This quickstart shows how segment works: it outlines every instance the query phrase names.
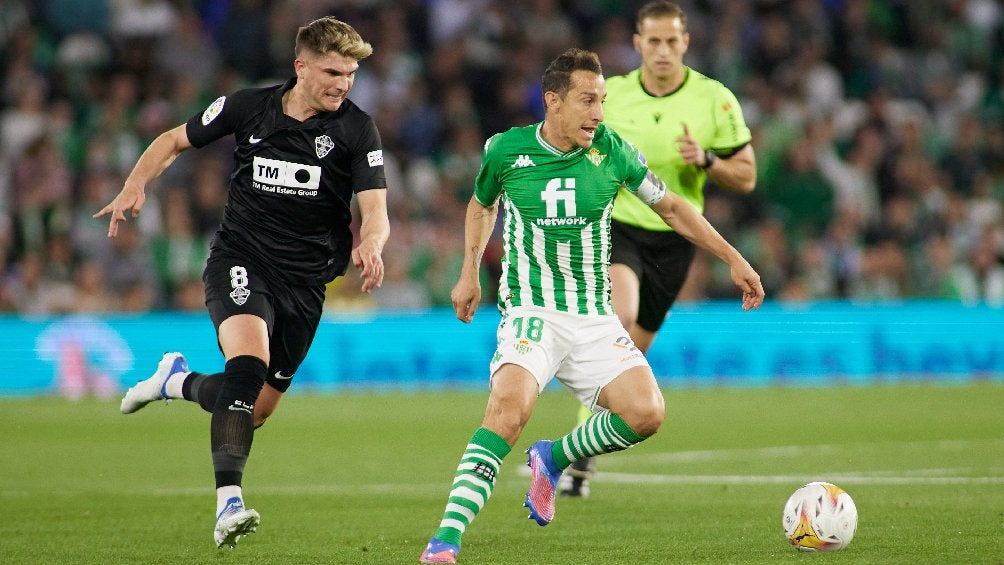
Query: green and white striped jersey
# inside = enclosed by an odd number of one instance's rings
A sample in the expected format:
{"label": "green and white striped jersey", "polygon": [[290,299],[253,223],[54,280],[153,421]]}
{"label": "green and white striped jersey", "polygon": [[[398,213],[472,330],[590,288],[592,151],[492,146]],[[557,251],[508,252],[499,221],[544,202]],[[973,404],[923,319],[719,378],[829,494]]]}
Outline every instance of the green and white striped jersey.
{"label": "green and white striped jersey", "polygon": [[475,184],[475,199],[487,207],[502,198],[504,251],[498,301],[500,311],[515,306],[533,306],[580,314],[613,314],[608,273],[610,249],[610,218],[615,195],[621,185],[635,192],[649,173],[643,158],[635,148],[601,123],[590,149],[577,148],[563,153],[544,140],[541,134],[541,122],[530,126],[513,128],[490,138],[486,143],[480,171]]}

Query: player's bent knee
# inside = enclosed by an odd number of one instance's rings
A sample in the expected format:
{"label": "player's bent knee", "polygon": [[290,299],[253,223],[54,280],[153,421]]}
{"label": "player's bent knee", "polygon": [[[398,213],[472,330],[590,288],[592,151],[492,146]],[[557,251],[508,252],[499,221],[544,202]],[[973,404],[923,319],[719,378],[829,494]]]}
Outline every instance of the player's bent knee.
{"label": "player's bent knee", "polygon": [[658,432],[664,420],[665,412],[664,405],[654,403],[637,407],[629,414],[623,416],[624,420],[634,432],[643,437],[648,437]]}
{"label": "player's bent knee", "polygon": [[231,405],[235,404],[244,407],[250,407],[253,411],[255,402],[264,383],[267,366],[261,359],[253,356],[238,356],[227,361],[222,384],[214,408],[214,412],[231,409]]}
{"label": "player's bent knee", "polygon": [[257,429],[263,426],[267,420],[269,415],[260,415],[256,414],[254,420],[254,428]]}
{"label": "player's bent knee", "polygon": [[517,441],[523,430],[526,424],[528,419],[515,412],[497,412],[493,413],[487,413],[482,426],[495,433],[512,445]]}

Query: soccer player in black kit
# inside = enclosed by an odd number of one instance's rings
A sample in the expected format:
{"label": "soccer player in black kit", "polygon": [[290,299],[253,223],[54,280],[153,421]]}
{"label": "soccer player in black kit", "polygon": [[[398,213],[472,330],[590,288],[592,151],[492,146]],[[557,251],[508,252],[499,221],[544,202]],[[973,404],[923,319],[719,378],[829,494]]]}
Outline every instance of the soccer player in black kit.
{"label": "soccer player in black kit", "polygon": [[[192,373],[181,353],[165,353],[154,375],[129,389],[122,401],[121,412],[131,413],[158,399],[187,399],[211,413],[211,448],[217,491],[215,544],[234,547],[240,537],[255,531],[261,519],[256,511],[245,507],[241,483],[255,430],[272,414],[311,344],[322,312],[325,284],[344,273],[350,259],[361,271],[363,292],[381,286],[384,270],[381,254],[389,234],[382,149],[379,135],[372,118],[347,99],[361,60],[373,50],[350,25],[328,16],[299,28],[295,44],[295,77],[278,86],[244,89],[218,98],[202,113],[157,137],[142,155],[117,196],[94,217],[110,214],[109,237],[115,237],[129,210],[134,218],[144,205],[146,184],[161,174],[181,152],[232,134],[236,137],[235,161],[222,223],[214,237],[204,273],[207,305],[226,364],[223,374]],[[352,249],[350,201],[355,194],[360,214],[359,244]]]}

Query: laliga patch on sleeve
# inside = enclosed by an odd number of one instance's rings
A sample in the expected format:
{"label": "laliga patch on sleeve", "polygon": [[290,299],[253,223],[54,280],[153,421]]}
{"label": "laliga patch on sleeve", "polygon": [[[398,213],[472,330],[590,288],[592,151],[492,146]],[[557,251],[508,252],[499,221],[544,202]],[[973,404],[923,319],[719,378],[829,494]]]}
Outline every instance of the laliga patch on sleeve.
{"label": "laliga patch on sleeve", "polygon": [[383,159],[382,150],[376,150],[368,153],[367,155],[368,163],[370,167],[383,166]]}
{"label": "laliga patch on sleeve", "polygon": [[203,113],[201,119],[202,124],[206,126],[214,120],[221,112],[225,104],[226,96],[221,96],[210,104]]}

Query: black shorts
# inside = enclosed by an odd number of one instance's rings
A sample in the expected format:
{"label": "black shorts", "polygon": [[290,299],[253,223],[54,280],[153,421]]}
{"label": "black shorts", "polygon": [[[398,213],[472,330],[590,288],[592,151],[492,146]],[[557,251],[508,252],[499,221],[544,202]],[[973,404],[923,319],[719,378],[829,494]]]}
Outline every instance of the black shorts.
{"label": "black shorts", "polygon": [[297,286],[270,279],[250,262],[230,256],[210,256],[203,274],[207,308],[217,332],[223,320],[238,314],[251,314],[264,319],[268,326],[270,357],[266,383],[283,393],[287,390],[296,371],[304,359],[315,335],[322,314],[325,292],[324,286]]}
{"label": "black shorts", "polygon": [[639,308],[637,324],[649,332],[658,332],[686,279],[688,271],[696,252],[695,246],[688,240],[675,232],[661,232],[642,229],[612,220],[612,239],[611,264],[624,264],[637,274],[640,282]]}

